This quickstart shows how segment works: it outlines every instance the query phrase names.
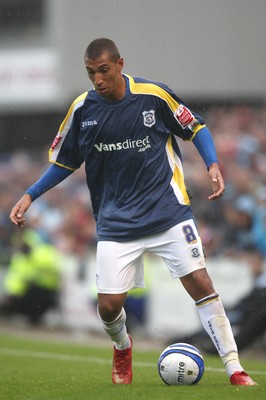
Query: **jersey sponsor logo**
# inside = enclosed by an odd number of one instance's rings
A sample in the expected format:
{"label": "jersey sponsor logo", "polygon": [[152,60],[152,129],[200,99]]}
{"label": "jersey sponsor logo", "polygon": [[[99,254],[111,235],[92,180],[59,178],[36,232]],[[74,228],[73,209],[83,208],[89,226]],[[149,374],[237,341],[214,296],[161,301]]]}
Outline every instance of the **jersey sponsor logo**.
{"label": "jersey sponsor logo", "polygon": [[143,120],[145,126],[150,128],[151,127],[155,124],[156,120],[155,119],[155,111],[153,110],[149,110],[151,111],[145,111],[142,113],[144,122]]}
{"label": "jersey sponsor logo", "polygon": [[150,139],[148,135],[143,139],[134,140],[128,139],[123,142],[111,143],[103,143],[95,144],[94,146],[98,152],[109,152],[123,150],[133,149],[137,148],[138,152],[143,152],[152,146],[150,144]]}
{"label": "jersey sponsor logo", "polygon": [[98,124],[99,123],[95,120],[91,120],[87,121],[82,121],[81,124],[81,128],[85,128],[90,126],[94,126]]}
{"label": "jersey sponsor logo", "polygon": [[51,146],[51,150],[54,150],[55,148],[61,140],[62,139],[62,135],[58,132],[55,137]]}
{"label": "jersey sponsor logo", "polygon": [[198,123],[198,122],[189,109],[183,105],[180,104],[176,111],[175,111],[174,115],[178,122],[181,126],[183,129],[188,128],[191,130],[195,129],[194,128]]}

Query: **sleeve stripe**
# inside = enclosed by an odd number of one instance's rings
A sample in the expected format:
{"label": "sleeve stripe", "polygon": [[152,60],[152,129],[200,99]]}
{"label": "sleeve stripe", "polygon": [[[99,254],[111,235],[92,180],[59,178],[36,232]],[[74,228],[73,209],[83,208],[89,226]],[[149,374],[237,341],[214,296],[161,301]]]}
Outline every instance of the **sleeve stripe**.
{"label": "sleeve stripe", "polygon": [[63,167],[70,169],[72,169],[66,166],[56,162],[59,153],[65,139],[69,130],[73,117],[74,112],[80,107],[82,106],[87,96],[88,92],[85,92],[77,98],[75,100],[70,107],[65,118],[61,124],[59,128],[59,130],[57,134],[58,139],[58,143],[53,147],[53,145],[49,150],[49,161]]}
{"label": "sleeve stripe", "polygon": [[78,108],[83,104],[88,92],[85,92],[76,99],[75,100],[70,107],[66,116],[60,126],[59,131],[61,133],[66,129],[64,128],[69,128],[69,127],[71,123],[74,111]]}
{"label": "sleeve stripe", "polygon": [[168,159],[169,165],[173,173],[171,183],[170,183],[177,198],[179,203],[182,204],[189,205],[190,201],[187,193],[184,180],[183,169],[181,161],[177,155],[174,151],[172,144],[172,139],[173,138],[169,137],[166,146],[166,151]]}

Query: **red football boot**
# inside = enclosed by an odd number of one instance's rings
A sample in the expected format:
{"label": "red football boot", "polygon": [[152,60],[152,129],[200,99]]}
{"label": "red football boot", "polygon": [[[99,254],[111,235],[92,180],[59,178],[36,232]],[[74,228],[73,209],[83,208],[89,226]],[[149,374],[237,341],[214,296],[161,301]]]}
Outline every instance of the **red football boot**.
{"label": "red football boot", "polygon": [[231,375],[230,380],[231,384],[234,385],[240,385],[253,386],[258,384],[252,380],[248,374],[243,371],[239,372],[236,372]]}
{"label": "red football boot", "polygon": [[130,384],[132,381],[132,347],[133,345],[131,336],[130,338],[130,342],[131,344],[129,348],[122,350],[117,349],[114,347],[113,363],[112,370],[112,382],[115,384]]}

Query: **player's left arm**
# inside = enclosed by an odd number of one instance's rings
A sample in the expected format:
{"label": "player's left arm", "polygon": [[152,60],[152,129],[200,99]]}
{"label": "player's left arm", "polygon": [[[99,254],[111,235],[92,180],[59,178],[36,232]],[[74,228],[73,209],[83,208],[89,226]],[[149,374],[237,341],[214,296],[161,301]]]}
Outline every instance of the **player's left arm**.
{"label": "player's left arm", "polygon": [[192,140],[194,144],[201,156],[205,163],[209,173],[210,181],[212,187],[213,193],[207,198],[210,200],[214,200],[222,196],[225,190],[224,182],[219,166],[218,159],[213,139],[209,130],[206,126],[202,127],[196,134]]}

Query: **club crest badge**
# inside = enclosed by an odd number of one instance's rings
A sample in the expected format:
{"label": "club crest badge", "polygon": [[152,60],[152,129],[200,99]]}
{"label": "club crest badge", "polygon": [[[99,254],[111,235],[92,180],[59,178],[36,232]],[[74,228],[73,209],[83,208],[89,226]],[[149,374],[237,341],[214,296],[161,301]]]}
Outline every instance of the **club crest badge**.
{"label": "club crest badge", "polygon": [[156,120],[155,119],[155,111],[153,110],[149,110],[151,111],[145,111],[142,113],[144,122],[143,120],[145,126],[150,128],[151,127],[155,124]]}

